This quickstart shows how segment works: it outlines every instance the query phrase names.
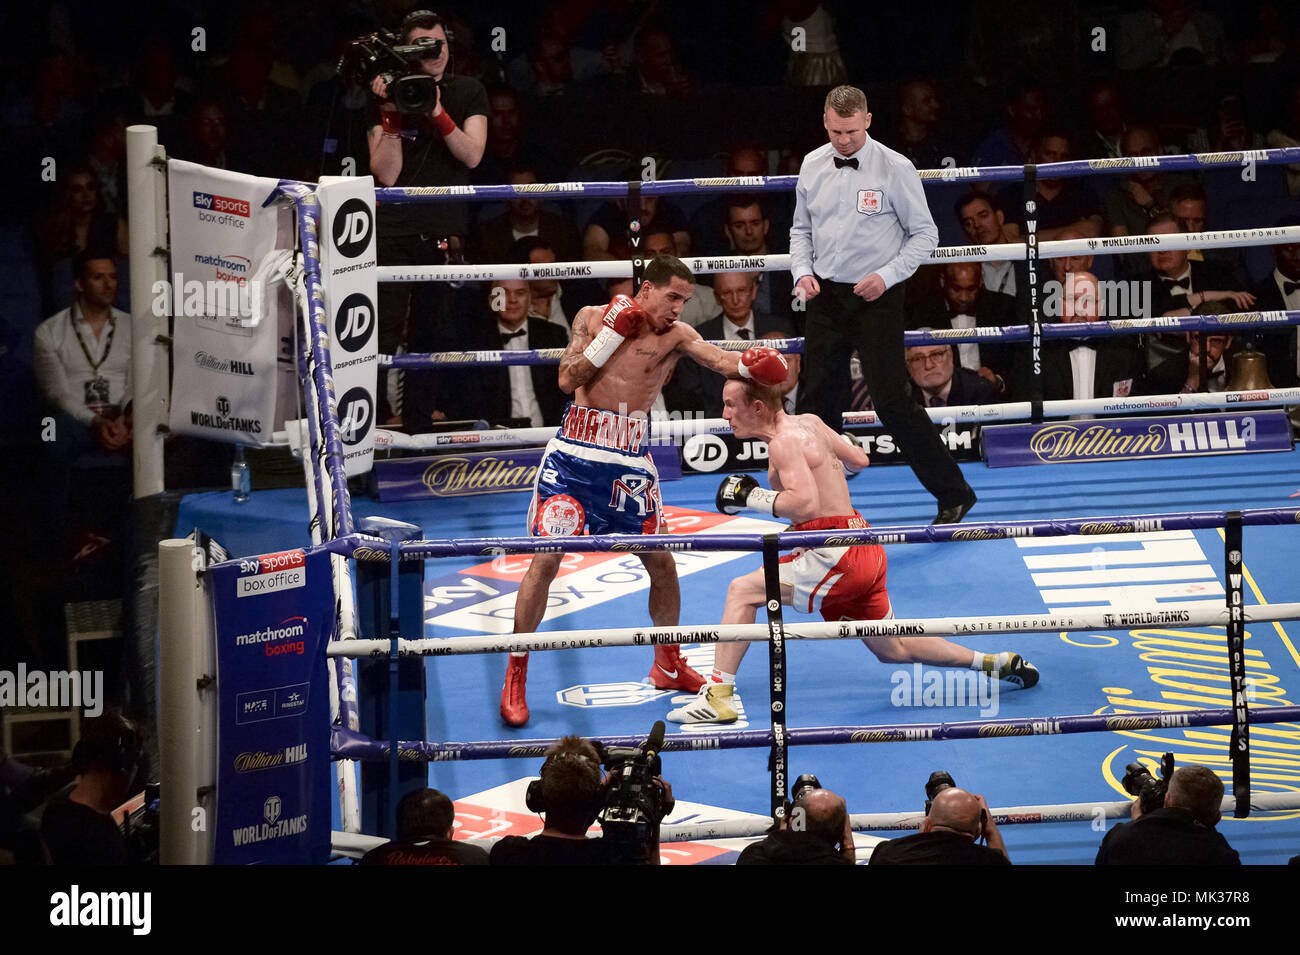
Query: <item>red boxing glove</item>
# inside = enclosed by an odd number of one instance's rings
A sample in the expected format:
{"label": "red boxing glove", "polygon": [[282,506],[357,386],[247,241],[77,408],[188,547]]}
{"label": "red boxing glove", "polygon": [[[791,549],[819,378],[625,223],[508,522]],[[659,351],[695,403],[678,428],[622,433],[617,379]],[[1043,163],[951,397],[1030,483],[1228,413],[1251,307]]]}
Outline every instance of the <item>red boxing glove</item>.
{"label": "red boxing glove", "polygon": [[381,108],[380,115],[382,130],[385,135],[400,136],[403,129],[403,122],[401,113],[394,108],[386,109]]}
{"label": "red boxing glove", "polygon": [[634,334],[646,317],[644,310],[630,297],[621,294],[613,297],[602,315],[603,324],[624,338]]}
{"label": "red boxing glove", "polygon": [[781,353],[770,347],[757,347],[748,349],[741,355],[738,372],[742,378],[748,378],[768,386],[777,386],[784,382],[789,372],[789,366]]}
{"label": "red boxing glove", "polygon": [[634,335],[646,317],[642,308],[632,299],[624,295],[616,295],[602,314],[603,327],[593,341],[584,351],[584,355],[597,368],[601,368],[628,336]]}

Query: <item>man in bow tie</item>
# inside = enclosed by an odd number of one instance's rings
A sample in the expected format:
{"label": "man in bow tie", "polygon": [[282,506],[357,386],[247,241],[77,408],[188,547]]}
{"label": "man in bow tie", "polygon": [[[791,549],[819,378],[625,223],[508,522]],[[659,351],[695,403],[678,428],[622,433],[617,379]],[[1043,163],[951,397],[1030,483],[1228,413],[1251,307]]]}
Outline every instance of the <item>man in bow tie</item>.
{"label": "man in bow tie", "polygon": [[[558,425],[567,399],[558,387],[554,365],[502,365],[488,367],[448,368],[408,374],[403,405],[405,426],[413,433],[427,432],[432,423],[442,420],[482,419],[494,424],[533,427]],[[566,347],[568,338],[563,330],[547,320],[529,316],[530,290],[528,281],[503,279],[492,282],[487,292],[486,308],[480,316],[469,316],[458,331],[455,340],[440,343],[443,347],[473,351],[508,351]]]}
{"label": "man in bow tie", "polygon": [[830,142],[806,155],[800,168],[791,238],[791,270],[797,294],[807,305],[803,370],[799,390],[799,412],[814,412],[836,431],[852,399],[849,359],[855,347],[861,359],[863,376],[884,427],[893,434],[920,481],[939,503],[935,523],[958,523],[977,499],[926,415],[913,400],[904,364],[897,360],[903,349],[903,284],[936,246],[939,238],[916,169],[905,156],[870,139],[867,133],[871,120],[865,95],[856,87],[842,86],[832,89],[825,100],[823,121]]}
{"label": "man in bow tie", "polygon": [[[1153,315],[1180,316],[1190,315],[1205,302],[1222,302],[1231,307],[1228,311],[1244,311],[1253,307],[1256,298],[1250,292],[1233,290],[1235,283],[1230,269],[1217,262],[1191,259],[1188,250],[1158,249],[1149,253],[1150,271],[1146,277],[1152,283],[1151,310]],[[1145,337],[1148,368],[1183,357],[1187,345],[1183,334],[1154,334]],[[1172,214],[1162,214],[1153,219],[1147,231],[1151,235],[1167,235],[1183,233],[1183,227]]]}

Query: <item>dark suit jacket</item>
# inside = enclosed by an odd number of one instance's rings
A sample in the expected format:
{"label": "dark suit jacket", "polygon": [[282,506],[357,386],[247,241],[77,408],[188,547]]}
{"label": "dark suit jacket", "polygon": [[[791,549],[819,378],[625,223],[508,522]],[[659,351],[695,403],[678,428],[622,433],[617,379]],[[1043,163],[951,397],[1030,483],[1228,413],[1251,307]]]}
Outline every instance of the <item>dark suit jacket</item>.
{"label": "dark suit jacket", "polygon": [[[472,250],[475,261],[489,263],[501,263],[509,261],[509,251],[515,241],[507,214],[480,223],[472,239]],[[558,262],[581,260],[581,241],[577,227],[572,221],[561,216],[543,210],[539,213],[538,236],[550,244],[555,253]]]}
{"label": "dark suit jacket", "polygon": [[[1192,260],[1189,264],[1193,291],[1198,293],[1203,291],[1236,290],[1234,277],[1231,270],[1218,263]],[[1157,316],[1178,308],[1186,307],[1185,297],[1172,295],[1153,270],[1148,267],[1138,278],[1151,282],[1152,293],[1151,312]],[[1122,318],[1127,316],[1115,316]]]}
{"label": "dark suit jacket", "polygon": [[[1266,355],[1269,377],[1274,387],[1292,387],[1300,383],[1297,373],[1297,326],[1274,329],[1242,329],[1242,340],[1249,340]],[[1261,311],[1285,310],[1287,306],[1277,285],[1272,271],[1263,283],[1255,289],[1256,302],[1254,308]]]}
{"label": "dark suit jacket", "polygon": [[[1091,341],[1097,352],[1092,397],[1116,397],[1118,389],[1128,395],[1150,394],[1145,372],[1145,357],[1133,337],[1108,337]],[[1041,353],[1044,400],[1073,399],[1073,375],[1069,351],[1078,343],[1067,340],[1052,340],[1045,343]],[[1028,350],[1014,363],[1012,391],[1016,400],[1029,400],[1031,369]]]}
{"label": "dark suit jacket", "polygon": [[[483,419],[494,425],[510,421],[511,401],[509,370],[506,366],[491,367],[447,368],[428,371],[406,372],[403,408],[404,423],[411,433],[428,432],[432,410],[442,410],[449,420]],[[557,364],[529,365],[533,387],[545,424],[558,426],[564,407],[570,398],[559,389]],[[455,343],[441,343],[440,348],[463,350],[497,350],[503,348],[493,315],[484,313],[469,317],[469,324]],[[542,319],[529,318],[527,322],[529,349],[564,348],[569,341],[563,329]]]}
{"label": "dark suit jacket", "polygon": [[[720,417],[722,412],[722,392],[725,378],[699,365],[689,358],[682,358],[677,363],[670,380],[665,386],[663,392],[666,406],[670,411],[693,412],[704,412],[706,417]],[[754,327],[759,336],[780,331],[784,337],[794,337],[794,332],[790,323],[780,318],[756,312],[754,314]],[[705,340],[723,340],[725,316],[720,315],[699,325],[696,329]]]}
{"label": "dark suit jacket", "polygon": [[[1010,326],[1018,324],[1015,297],[985,289],[977,298],[974,312],[977,328]],[[927,295],[914,303],[909,302],[906,317],[908,331],[923,328],[950,329],[952,313],[946,299],[940,295]],[[1020,343],[1004,344],[990,341],[979,343],[981,363],[1008,380],[1014,352]],[[954,361],[958,356],[954,350]]]}
{"label": "dark suit jacket", "polygon": [[[956,367],[948,397],[945,406],[975,405],[990,404],[1001,400],[994,385],[977,373],[965,368]],[[920,387],[912,383],[912,394],[915,401],[923,407],[928,407],[928,400]]]}

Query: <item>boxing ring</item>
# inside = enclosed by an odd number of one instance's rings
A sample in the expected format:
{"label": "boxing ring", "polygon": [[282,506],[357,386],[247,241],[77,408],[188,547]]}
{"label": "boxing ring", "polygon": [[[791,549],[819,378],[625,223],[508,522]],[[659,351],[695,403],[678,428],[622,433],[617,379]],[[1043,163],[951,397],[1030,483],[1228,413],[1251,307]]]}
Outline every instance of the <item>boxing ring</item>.
{"label": "boxing ring", "polygon": [[[1026,471],[961,468],[980,499],[978,521],[939,527],[919,524],[931,502],[907,468],[870,469],[849,484],[854,504],[873,525],[869,530],[785,533],[780,522],[712,513],[717,476],[693,475],[663,487],[670,535],[534,539],[518,536],[527,501],[507,509],[492,496],[415,504],[352,501],[346,482],[327,330],[319,294],[318,211],[310,185],[284,182],[280,190],[295,202],[303,261],[299,366],[307,414],[302,449],[306,490],[259,492],[238,512],[219,494],[188,499],[176,527],[210,527],[233,554],[257,554],[292,546],[329,556],[337,599],[337,637],[328,647],[333,756],[337,759],[336,852],[355,855],[376,841],[362,833],[355,763],[430,763],[430,783],[457,799],[461,834],[487,838],[541,828],[522,814],[522,786],[551,740],[570,731],[630,746],[668,709],[674,695],[631,680],[653,644],[681,644],[695,669],[706,670],[719,641],[767,642],[768,670],[753,658],[739,676],[744,728],[687,727],[665,740],[665,775],[675,786],[680,808],[665,824],[666,860],[723,863],[778,815],[792,776],[810,770],[857,808],[917,806],[928,771],[946,767],[961,786],[984,793],[1015,861],[1089,862],[1103,833],[1094,824],[1129,811],[1117,781],[1125,761],[1157,762],[1162,751],[1211,766],[1226,780],[1225,832],[1247,861],[1280,861],[1300,818],[1300,710],[1289,698],[1300,671],[1291,559],[1300,558],[1300,466],[1295,449],[1271,455],[1055,465]],[[729,579],[794,547],[837,542],[886,544],[896,620],[825,624],[770,606],[767,622],[724,628],[711,622]],[[875,633],[948,635],[980,651],[1013,650],[1031,658],[1043,674],[1038,687],[982,700],[978,711],[901,690],[911,665],[879,665],[856,640]],[[427,739],[372,740],[359,731],[357,665],[428,656]],[[1300,403],[1300,388],[1247,392],[928,409],[938,424]],[[907,334],[908,345],[1296,325],[1300,311]],[[379,201],[491,200],[529,191],[552,198],[791,190],[793,176],[760,180],[473,187],[469,190],[377,189]],[[383,634],[359,632],[351,577],[360,564],[424,569],[422,614]],[[634,276],[636,261],[522,266],[379,268],[381,281]],[[510,636],[508,610],[530,553],[564,552],[543,633]],[[681,580],[683,624],[670,628],[608,626],[646,618],[637,552],[672,551]],[[541,651],[532,659],[533,724],[491,740],[504,651]],[[937,249],[931,261],[992,261],[1133,250],[1115,239]],[[550,438],[546,428],[411,436],[380,432],[379,447],[520,446]],[[1153,237],[1140,248],[1201,248],[1300,240],[1300,227]],[[556,363],[553,351],[394,356],[385,364],[413,371],[451,365]],[[787,268],[789,256],[686,258],[696,273]],[[427,540],[393,540],[357,530],[363,519],[380,514],[439,530]],[[852,812],[855,831],[915,829],[918,811]],[[1019,180],[1026,169],[998,168],[922,172],[925,181]],[[1162,169],[1236,166],[1240,155],[1160,157]],[[725,430],[723,421],[655,422],[656,432],[676,437]],[[1115,170],[1080,161],[1037,167],[1056,178]],[[1295,162],[1297,149],[1249,155],[1260,163]],[[844,427],[875,425],[870,412],[845,415]],[[1038,845],[1028,822],[1058,828]],[[926,719],[901,719],[898,709],[924,708]],[[797,352],[796,340],[772,344]]]}

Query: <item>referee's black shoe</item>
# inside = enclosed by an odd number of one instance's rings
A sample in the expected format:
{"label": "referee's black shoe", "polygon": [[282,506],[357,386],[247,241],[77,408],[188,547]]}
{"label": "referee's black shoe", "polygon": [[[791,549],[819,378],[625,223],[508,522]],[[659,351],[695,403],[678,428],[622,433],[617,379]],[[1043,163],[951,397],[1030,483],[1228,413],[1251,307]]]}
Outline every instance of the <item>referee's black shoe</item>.
{"label": "referee's black shoe", "polygon": [[932,523],[933,525],[950,524],[960,523],[969,510],[973,507],[977,500],[976,496],[972,490],[967,499],[953,504],[940,504],[936,517]]}

